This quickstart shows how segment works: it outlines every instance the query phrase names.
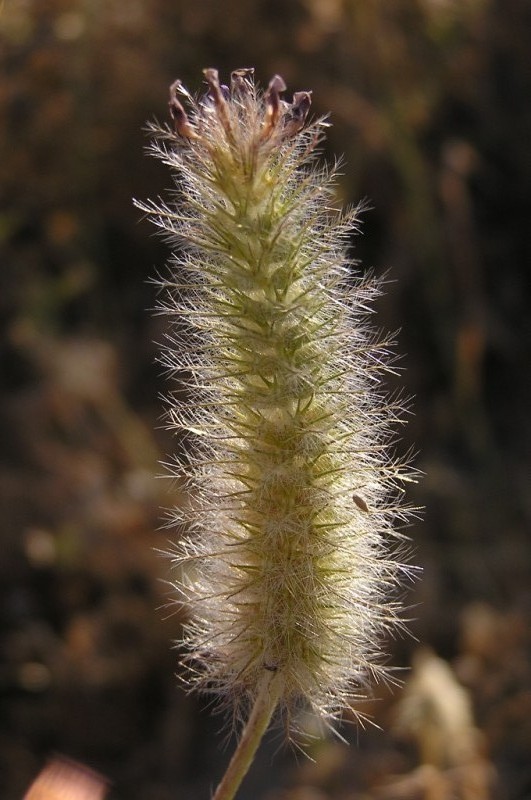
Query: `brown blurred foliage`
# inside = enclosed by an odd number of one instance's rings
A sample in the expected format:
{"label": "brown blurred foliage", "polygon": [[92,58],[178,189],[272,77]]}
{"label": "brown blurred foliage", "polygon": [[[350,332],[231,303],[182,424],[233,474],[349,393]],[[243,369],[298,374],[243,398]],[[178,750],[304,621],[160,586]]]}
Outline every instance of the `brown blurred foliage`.
{"label": "brown blurred foliage", "polygon": [[[388,277],[388,290],[378,309],[381,328],[398,329],[405,370],[396,383],[416,397],[405,439],[421,451],[416,463],[427,475],[411,493],[411,501],[426,506],[425,523],[411,531],[424,576],[412,597],[415,635],[451,662],[466,691],[479,738],[468,773],[462,763],[422,763],[427,741],[403,741],[398,733],[361,732],[358,749],[322,744],[318,757],[322,770],[297,772],[286,754],[268,765],[274,741],[244,788],[241,797],[406,798],[527,798],[531,790],[530,667],[529,659],[530,499],[529,292],[531,184],[531,5],[525,0],[200,0],[5,0],[0,5],[0,386],[0,502],[2,510],[0,689],[3,712],[0,730],[0,795],[7,800],[19,799],[54,749],[104,772],[114,784],[109,798],[165,800],[178,794],[205,799],[224,762],[209,731],[219,727],[175,686],[176,659],[167,643],[178,634],[179,618],[157,612],[167,593],[156,576],[168,577],[151,548],[164,545],[158,506],[180,501],[178,489],[153,480],[159,457],[180,447],[161,430],[159,393],[168,390],[154,362],[165,323],[147,312],[155,303],[155,290],[147,283],[167,257],[166,249],[139,220],[130,198],[155,196],[171,184],[168,174],[143,156],[145,120],[166,117],[167,87],[177,76],[199,91],[203,66],[217,66],[225,76],[234,67],[254,65],[261,83],[280,72],[291,90],[312,89],[315,114],[332,112],[327,158],[344,153],[346,165],[337,196],[346,203],[369,198],[363,237],[353,240],[353,256]],[[372,714],[390,730],[400,697],[382,692]],[[409,665],[415,645],[407,641],[395,646],[394,660]]]}

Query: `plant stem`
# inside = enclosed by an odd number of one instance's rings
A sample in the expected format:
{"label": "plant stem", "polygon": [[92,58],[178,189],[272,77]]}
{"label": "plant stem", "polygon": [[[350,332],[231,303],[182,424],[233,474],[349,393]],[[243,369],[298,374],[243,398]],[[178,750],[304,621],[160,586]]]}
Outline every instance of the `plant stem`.
{"label": "plant stem", "polygon": [[213,796],[213,800],[233,800],[236,793],[252,762],[261,740],[268,726],[277,705],[280,694],[280,683],[274,674],[267,673],[263,679],[256,699],[249,718],[241,735],[240,740],[227,769]]}

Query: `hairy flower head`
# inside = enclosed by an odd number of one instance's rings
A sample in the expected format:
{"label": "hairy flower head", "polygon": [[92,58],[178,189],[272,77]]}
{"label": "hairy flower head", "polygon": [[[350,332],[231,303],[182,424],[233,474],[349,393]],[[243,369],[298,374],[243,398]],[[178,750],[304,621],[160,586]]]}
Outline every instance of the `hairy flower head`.
{"label": "hairy flower head", "polygon": [[170,107],[174,128],[151,126],[156,137],[151,150],[174,171],[179,195],[168,204],[138,204],[168,236],[176,251],[166,280],[164,308],[174,323],[162,358],[184,388],[169,404],[169,423],[194,441],[185,464],[178,468],[186,474],[191,506],[174,514],[186,530],[173,555],[180,566],[179,594],[193,612],[184,639],[191,658],[191,678],[199,687],[252,701],[266,673],[274,674],[281,702],[289,704],[303,697],[321,714],[331,716],[364,691],[369,677],[381,671],[382,636],[398,623],[397,587],[404,571],[393,555],[394,525],[406,515],[397,502],[402,474],[389,455],[392,428],[401,410],[381,394],[380,378],[388,363],[387,344],[377,339],[367,321],[368,307],[379,289],[375,281],[358,276],[346,254],[348,239],[357,223],[357,210],[343,214],[331,209],[335,172],[315,163],[325,124],[322,119],[307,124],[311,93],[298,92],[286,103],[284,81],[276,75],[263,92],[255,86],[252,69],[233,71],[229,87],[221,85],[215,69],[206,69],[207,92],[196,101],[178,80],[170,89]]}

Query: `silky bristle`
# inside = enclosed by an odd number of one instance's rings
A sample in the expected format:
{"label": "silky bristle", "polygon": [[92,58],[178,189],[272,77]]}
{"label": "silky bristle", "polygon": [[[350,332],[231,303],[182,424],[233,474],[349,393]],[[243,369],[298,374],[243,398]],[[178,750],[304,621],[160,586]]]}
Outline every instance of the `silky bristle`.
{"label": "silky bristle", "polygon": [[229,87],[222,85],[216,70],[205,69],[207,91],[195,101],[176,81],[169,96],[174,129],[157,128],[151,151],[173,169],[179,193],[168,205],[139,204],[175,247],[162,305],[172,327],[161,361],[179,380],[186,400],[167,409],[170,427],[186,432],[194,444],[176,471],[186,479],[191,503],[176,513],[185,532],[172,554],[179,571],[177,602],[189,604],[193,617],[185,632],[190,679],[196,686],[233,699],[254,697],[265,671],[274,672],[282,688],[281,701],[289,704],[305,698],[319,714],[331,716],[365,691],[369,679],[382,673],[382,641],[401,619],[396,593],[407,571],[397,560],[394,526],[408,514],[399,502],[404,470],[391,458],[389,441],[401,409],[381,395],[381,377],[389,360],[389,342],[377,339],[368,322],[368,308],[379,291],[378,283],[357,273],[346,254],[348,238],[358,225],[358,209],[343,214],[331,209],[335,179],[334,170],[317,165],[316,149],[324,130],[323,120],[308,121],[311,96],[306,90],[286,100],[284,81],[276,75],[263,92],[255,84],[251,68],[233,71]]}

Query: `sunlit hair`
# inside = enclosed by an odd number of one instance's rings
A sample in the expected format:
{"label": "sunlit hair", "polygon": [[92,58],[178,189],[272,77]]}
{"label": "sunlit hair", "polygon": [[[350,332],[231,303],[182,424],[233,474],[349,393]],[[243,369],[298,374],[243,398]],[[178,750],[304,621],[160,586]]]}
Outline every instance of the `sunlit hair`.
{"label": "sunlit hair", "polygon": [[167,237],[174,251],[167,277],[161,281],[161,310],[169,316],[171,326],[161,359],[178,381],[179,392],[168,400],[168,424],[191,441],[186,456],[179,453],[174,474],[185,478],[191,502],[175,511],[173,522],[184,531],[171,555],[178,570],[177,600],[188,604],[193,615],[184,636],[190,682],[244,708],[253,703],[266,682],[273,685],[280,705],[288,708],[302,699],[327,720],[367,692],[368,679],[387,674],[382,664],[382,640],[400,622],[397,590],[406,571],[397,556],[397,527],[408,515],[400,501],[402,483],[408,476],[391,454],[392,432],[402,416],[401,404],[385,399],[380,377],[389,367],[389,341],[376,336],[367,319],[380,285],[371,277],[363,277],[346,254],[358,222],[359,208],[342,213],[334,209],[335,170],[318,164],[319,146],[327,125],[323,119],[308,120],[311,92],[295,92],[290,103],[284,99],[285,83],[276,75],[264,91],[256,87],[251,68],[233,71],[229,87],[221,85],[215,69],[206,69],[206,92],[195,100],[178,80],[170,89],[172,127],[153,125],[151,152],[171,168],[178,190],[167,203],[137,203]]}

